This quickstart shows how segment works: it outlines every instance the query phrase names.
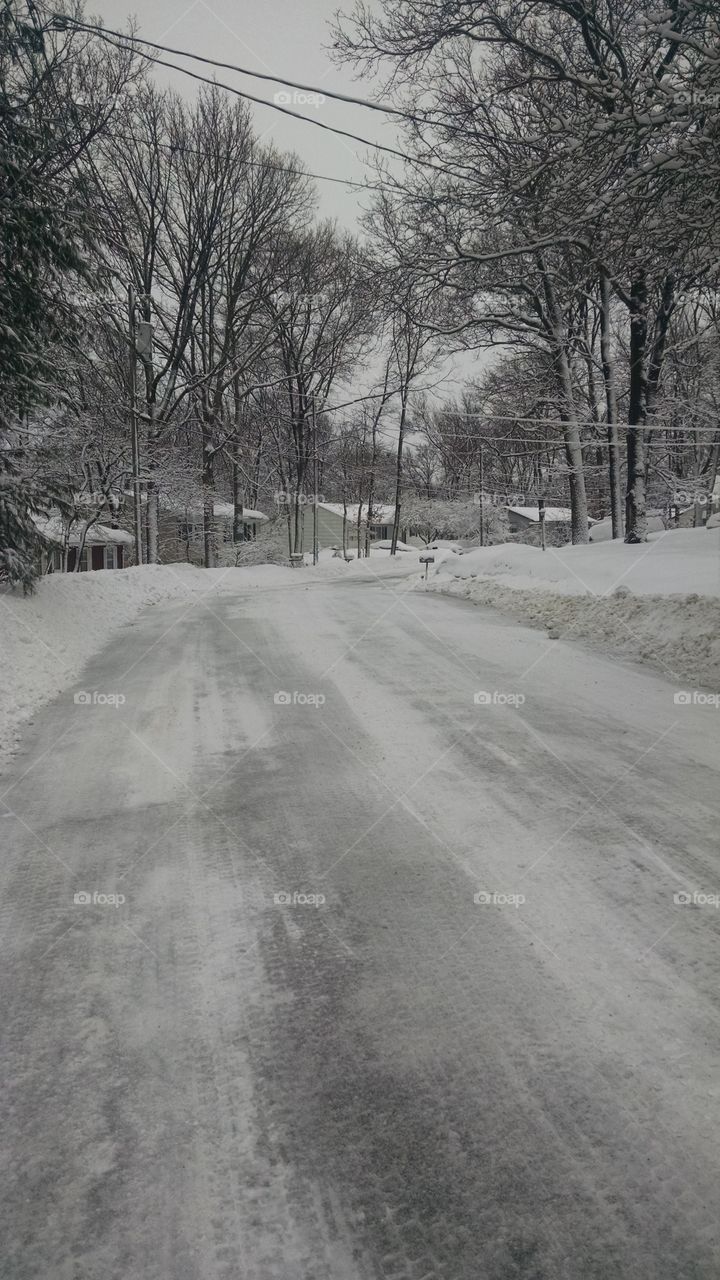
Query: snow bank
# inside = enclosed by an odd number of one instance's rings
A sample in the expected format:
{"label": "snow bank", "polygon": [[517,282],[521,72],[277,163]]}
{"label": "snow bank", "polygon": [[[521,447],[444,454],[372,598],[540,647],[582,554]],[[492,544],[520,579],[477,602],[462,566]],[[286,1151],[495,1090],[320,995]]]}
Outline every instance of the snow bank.
{"label": "snow bank", "polygon": [[451,572],[456,577],[489,577],[508,586],[542,590],[551,589],[567,594],[606,594],[621,585],[638,594],[695,593],[720,597],[720,529],[682,529],[651,534],[647,542],[638,546],[615,541],[547,549],[516,543],[476,549],[449,563],[444,561],[443,572]]}
{"label": "snow bank", "polygon": [[240,569],[207,571],[187,565],[179,564],[77,574],[52,574],[41,579],[32,597],[8,590],[0,593],[0,651],[4,657],[0,670],[0,766],[4,763],[18,742],[20,728],[35,710],[73,682],[91,656],[100,650],[118,628],[130,622],[143,607],[162,601],[191,598],[197,593],[223,588],[241,580],[244,588],[256,588],[293,579],[293,570],[264,565],[245,570]]}
{"label": "snow bank", "polygon": [[8,589],[0,593],[0,652],[4,658],[0,668],[0,769],[4,765],[18,743],[22,727],[38,708],[75,682],[88,660],[104,646],[118,629],[132,621],[145,606],[163,601],[191,599],[200,592],[256,592],[347,576],[380,577],[407,577],[420,569],[416,554],[393,558],[379,551],[368,559],[346,563],[323,552],[318,567],[307,566],[300,570],[271,564],[206,570],[183,563],[77,574],[54,574],[41,578],[32,597]]}
{"label": "snow bank", "polygon": [[525,622],[557,632],[561,638],[586,640],[628,658],[652,663],[676,684],[691,683],[720,690],[720,529],[691,529],[652,535],[646,544],[631,546],[618,542],[543,550],[523,544],[509,544],[476,550],[457,558],[448,558],[434,568],[426,588],[501,609]]}

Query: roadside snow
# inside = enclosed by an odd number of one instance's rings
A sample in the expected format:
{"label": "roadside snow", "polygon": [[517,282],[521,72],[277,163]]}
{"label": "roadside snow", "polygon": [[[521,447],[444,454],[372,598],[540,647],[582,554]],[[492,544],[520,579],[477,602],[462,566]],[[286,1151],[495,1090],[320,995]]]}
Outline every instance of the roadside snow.
{"label": "roadside snow", "polygon": [[458,557],[450,548],[437,548],[427,584],[422,579],[418,548],[397,558],[377,547],[368,559],[345,561],[322,551],[319,565],[295,569],[273,565],[206,570],[182,564],[44,577],[30,598],[8,590],[0,595],[0,646],[4,659],[0,673],[0,767],[15,748],[22,726],[37,709],[74,682],[89,659],[145,607],[162,601],[186,599],[190,608],[206,592],[254,593],[333,580],[406,579],[407,586],[459,596],[503,610],[531,624],[555,630],[565,638],[582,638],[631,658],[651,662],[676,683],[686,681],[720,690],[720,530],[681,530],[652,536],[648,543],[635,548],[616,542],[543,551],[520,543],[478,549]]}
{"label": "roadside snow", "polygon": [[71,684],[91,657],[103,647],[117,630],[131,621],[146,606],[170,599],[197,601],[198,594],[218,589],[222,583],[240,578],[247,589],[294,579],[292,570],[269,565],[243,570],[204,570],[187,565],[179,564],[73,574],[54,574],[43,577],[30,597],[10,590],[0,594],[0,651],[4,655],[0,673],[0,767],[16,747],[21,727],[37,709]]}
{"label": "roadside snow", "polygon": [[629,658],[651,663],[677,684],[690,682],[720,690],[720,529],[674,530],[652,535],[646,544],[633,546],[620,542],[542,550],[523,544],[508,544],[475,550],[461,557],[450,557],[434,568],[425,589],[458,596],[505,611],[525,622],[548,629],[559,637],[583,639]]}
{"label": "roadside snow", "polygon": [[118,629],[132,622],[144,607],[165,601],[186,599],[190,608],[205,592],[260,592],[284,586],[302,588],[314,581],[359,576],[371,578],[408,577],[420,569],[416,554],[393,559],[387,552],[377,551],[368,559],[346,563],[323,551],[318,567],[307,565],[300,570],[266,563],[250,567],[207,570],[182,563],[76,574],[53,574],[41,578],[32,597],[8,589],[0,593],[0,651],[4,657],[0,670],[0,769],[17,747],[23,724],[29,721],[36,710],[72,684],[92,656],[100,651]]}
{"label": "roadside snow", "polygon": [[508,586],[555,590],[567,594],[606,594],[621,585],[638,594],[695,593],[720,597],[720,529],[683,529],[651,534],[646,544],[632,546],[617,540],[582,546],[541,549],[530,545],[515,543],[476,549],[465,554],[458,560],[446,561],[442,570],[456,577],[489,577]]}

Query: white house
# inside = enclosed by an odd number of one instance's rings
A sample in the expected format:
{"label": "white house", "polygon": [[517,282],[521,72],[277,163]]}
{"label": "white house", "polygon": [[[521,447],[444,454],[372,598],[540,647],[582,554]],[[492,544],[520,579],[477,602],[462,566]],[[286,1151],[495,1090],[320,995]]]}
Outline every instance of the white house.
{"label": "white house", "polygon": [[[503,509],[507,512],[509,532],[514,533],[522,532],[529,527],[538,526],[540,517],[538,507],[534,506],[507,506]],[[571,524],[572,513],[569,508],[546,506],[545,511],[545,526],[552,524]]]}
{"label": "white house", "polygon": [[[120,569],[134,562],[134,540],[131,534],[122,529],[96,523],[88,527],[79,564],[80,571],[108,569]],[[46,518],[36,517],[35,523],[46,544],[41,554],[41,568],[43,573],[56,572],[74,572],[76,565],[84,521],[75,521],[69,527],[58,514]]]}
{"label": "white house", "polygon": [[[318,548],[341,547],[343,543],[343,529],[344,509],[342,503],[318,502]],[[351,550],[357,546],[359,518],[361,540],[364,544],[365,531],[367,520],[367,504],[347,504],[345,533],[347,549]],[[373,519],[370,526],[370,541],[378,541],[391,538],[395,511],[394,505],[373,503]],[[307,502],[303,507],[303,546],[306,551],[313,550],[313,505]],[[404,541],[408,540],[408,528],[401,527],[400,538]]]}
{"label": "white house", "polygon": [[[161,497],[161,507],[159,527],[161,557],[164,563],[181,560],[201,563],[203,558],[204,523],[202,503],[185,505],[174,499]],[[232,543],[233,538],[234,506],[231,502],[215,501],[213,505],[215,529],[218,542]],[[242,514],[243,541],[254,541],[260,526],[269,520],[263,512],[244,506]]]}

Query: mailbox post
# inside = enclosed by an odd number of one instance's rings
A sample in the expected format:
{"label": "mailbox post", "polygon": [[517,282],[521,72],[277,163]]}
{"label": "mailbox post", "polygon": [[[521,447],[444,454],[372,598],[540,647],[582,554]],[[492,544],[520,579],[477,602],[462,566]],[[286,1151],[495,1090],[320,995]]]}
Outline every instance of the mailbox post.
{"label": "mailbox post", "polygon": [[429,564],[434,563],[435,559],[434,555],[425,555],[419,557],[420,563],[425,565],[425,581],[427,581],[428,572],[428,568]]}

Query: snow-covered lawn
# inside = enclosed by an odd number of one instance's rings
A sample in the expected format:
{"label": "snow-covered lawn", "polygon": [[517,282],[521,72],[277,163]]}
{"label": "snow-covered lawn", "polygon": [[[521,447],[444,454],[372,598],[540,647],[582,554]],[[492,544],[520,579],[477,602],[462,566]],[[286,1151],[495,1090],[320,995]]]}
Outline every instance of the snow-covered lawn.
{"label": "snow-covered lawn", "polygon": [[454,595],[507,611],[525,622],[546,627],[566,639],[582,639],[630,658],[651,662],[673,682],[697,684],[720,690],[720,528],[670,531],[652,534],[646,544],[634,547],[617,541],[585,546],[541,549],[522,544],[508,544],[475,550],[460,557],[449,556],[433,568],[426,589]]}
{"label": "snow-covered lawn", "polygon": [[566,594],[605,594],[622,586],[637,594],[697,594],[720,597],[720,529],[682,529],[652,533],[645,544],[635,546],[619,541],[604,541],[595,545],[541,549],[526,544],[512,543],[472,550],[458,559],[444,560],[439,572],[461,578],[486,577],[512,587],[554,591]]}

